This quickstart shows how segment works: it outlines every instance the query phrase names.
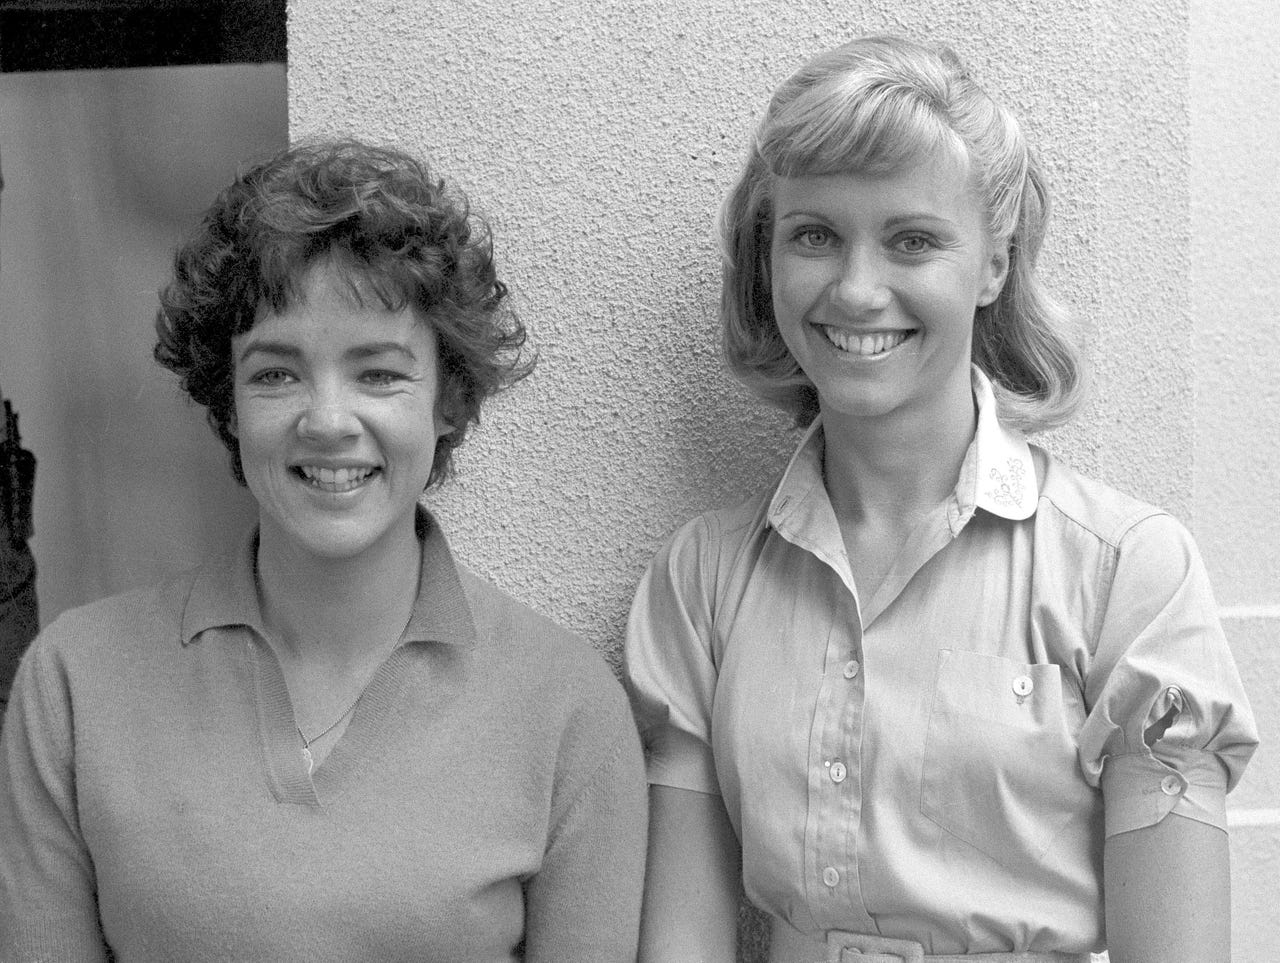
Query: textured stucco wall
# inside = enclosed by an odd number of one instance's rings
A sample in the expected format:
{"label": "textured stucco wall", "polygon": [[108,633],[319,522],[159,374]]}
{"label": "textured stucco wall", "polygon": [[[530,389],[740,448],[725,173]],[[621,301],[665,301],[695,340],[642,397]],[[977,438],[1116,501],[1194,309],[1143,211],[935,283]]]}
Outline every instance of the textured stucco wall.
{"label": "textured stucco wall", "polygon": [[1271,0],[1247,0],[1231,5],[1229,16],[1215,0],[1194,0],[1191,6],[1191,138],[1192,300],[1195,322],[1194,362],[1196,375],[1194,502],[1195,530],[1213,578],[1226,629],[1245,676],[1264,742],[1232,802],[1235,959],[1260,963],[1275,959],[1280,941],[1280,915],[1275,912],[1275,894],[1280,888],[1280,655],[1280,447],[1280,273],[1275,266],[1280,259],[1280,185],[1275,174],[1280,149],[1280,11]]}
{"label": "textured stucco wall", "polygon": [[1074,463],[1187,515],[1192,485],[1185,455],[1191,446],[1190,315],[1187,299],[1186,8],[1177,0],[1133,4],[992,2],[764,3],[753,0],[703,0],[697,3],[546,0],[511,5],[482,0],[424,5],[372,0],[356,7],[333,0],[290,5],[290,135],[353,133],[422,150],[469,190],[497,228],[499,253],[542,358],[538,374],[492,407],[484,426],[462,454],[460,481],[436,499],[456,543],[477,568],[613,652],[636,575],[659,540],[690,514],[758,488],[792,444],[783,420],[746,397],[721,371],[716,345],[717,266],[712,232],[713,214],[743,155],[746,138],[773,85],[815,50],[865,30],[884,28],[951,40],[1023,117],[1045,156],[1060,200],[1047,273],[1074,309],[1097,369],[1098,399],[1084,419],[1052,440]]}

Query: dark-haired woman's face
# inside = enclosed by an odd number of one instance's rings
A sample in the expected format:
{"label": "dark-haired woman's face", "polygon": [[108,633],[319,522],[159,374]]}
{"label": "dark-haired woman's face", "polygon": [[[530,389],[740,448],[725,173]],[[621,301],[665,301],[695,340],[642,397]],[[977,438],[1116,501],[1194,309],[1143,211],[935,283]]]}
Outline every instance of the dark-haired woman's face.
{"label": "dark-haired woman's face", "polygon": [[415,508],[431,473],[437,439],[444,427],[438,421],[439,367],[436,334],[409,309],[393,312],[380,307],[355,307],[344,282],[325,267],[315,268],[307,279],[301,300],[281,313],[265,315],[250,331],[234,338],[236,432],[246,483],[259,504],[261,537],[279,540],[308,555],[348,559],[413,531]]}
{"label": "dark-haired woman's face", "polygon": [[771,265],[772,297],[778,328],[793,355],[817,389],[823,411],[866,417],[903,411],[936,418],[946,406],[969,405],[969,367],[975,309],[994,300],[1003,282],[1008,260],[989,243],[982,206],[963,164],[941,157],[883,176],[844,174],[782,178],[775,186]]}

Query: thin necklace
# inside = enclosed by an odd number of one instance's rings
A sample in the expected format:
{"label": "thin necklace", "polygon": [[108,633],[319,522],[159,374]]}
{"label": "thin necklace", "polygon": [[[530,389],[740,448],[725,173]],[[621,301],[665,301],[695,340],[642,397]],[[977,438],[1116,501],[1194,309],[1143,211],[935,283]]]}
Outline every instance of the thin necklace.
{"label": "thin necklace", "polygon": [[[302,754],[308,765],[308,775],[312,774],[315,765],[311,746],[335,729],[340,723],[352,713],[377,674],[383,663],[378,663],[354,697],[337,718],[317,734],[309,738],[304,734],[299,725],[295,722],[295,728],[303,743]],[[392,648],[398,647],[399,639],[396,639],[397,645]]]}
{"label": "thin necklace", "polygon": [[303,743],[302,753],[308,765],[308,774],[310,775],[314,768],[314,761],[311,749],[312,744],[320,740],[338,726],[345,718],[352,713],[356,705],[363,694],[363,687],[355,698],[343,711],[337,718],[320,732],[310,738],[305,735],[299,726],[294,726]]}

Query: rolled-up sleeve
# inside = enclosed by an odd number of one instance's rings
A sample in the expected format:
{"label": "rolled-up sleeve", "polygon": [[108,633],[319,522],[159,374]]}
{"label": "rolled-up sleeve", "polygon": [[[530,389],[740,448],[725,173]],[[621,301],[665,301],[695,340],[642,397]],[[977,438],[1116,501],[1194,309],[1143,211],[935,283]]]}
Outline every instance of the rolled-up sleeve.
{"label": "rolled-up sleeve", "polygon": [[1109,590],[1085,691],[1089,711],[1080,734],[1080,762],[1086,779],[1103,792],[1107,836],[1156,824],[1171,812],[1226,829],[1225,795],[1237,784],[1258,742],[1255,721],[1217,616],[1217,608],[1202,561],[1190,534],[1168,514],[1150,514],[1126,530],[1111,558]]}
{"label": "rolled-up sleeve", "polygon": [[714,560],[708,551],[716,543],[707,518],[697,518],[682,527],[655,556],[638,587],[629,618],[624,654],[627,686],[644,742],[648,782],[713,794],[720,794],[711,751],[711,713],[717,678],[713,641]]}

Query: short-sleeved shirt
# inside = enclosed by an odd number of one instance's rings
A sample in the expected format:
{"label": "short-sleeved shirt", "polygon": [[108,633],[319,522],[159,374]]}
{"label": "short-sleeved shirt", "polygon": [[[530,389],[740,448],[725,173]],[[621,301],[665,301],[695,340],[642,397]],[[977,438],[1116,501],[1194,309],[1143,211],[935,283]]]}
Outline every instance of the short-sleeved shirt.
{"label": "short-sleeved shirt", "polygon": [[801,932],[815,935],[833,929],[919,941],[932,954],[1099,950],[1103,941],[1102,852],[1105,836],[1157,823],[1170,812],[1225,828],[1224,796],[1239,778],[1257,742],[1254,720],[1220,625],[1202,561],[1188,532],[1169,515],[1081,476],[999,423],[989,381],[974,369],[978,424],[953,492],[905,541],[887,576],[870,598],[860,599],[824,482],[822,422],[812,425],[776,486],[737,507],[705,514],[684,525],[660,551],[643,578],[631,613],[625,657],[629,684],[647,750],[649,783],[721,795],[742,845],[744,886],[751,901]]}

